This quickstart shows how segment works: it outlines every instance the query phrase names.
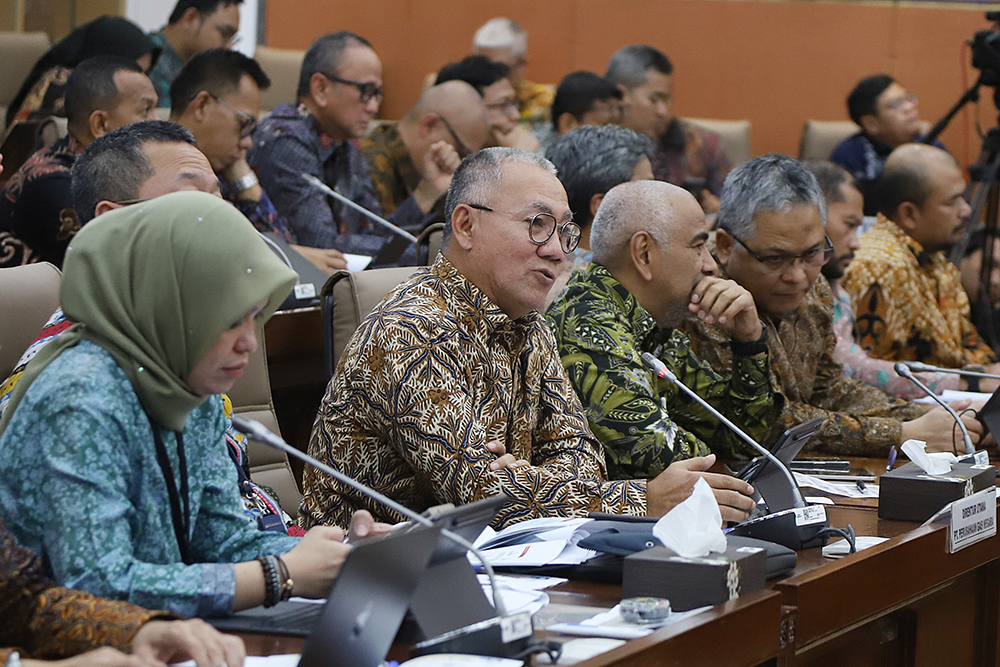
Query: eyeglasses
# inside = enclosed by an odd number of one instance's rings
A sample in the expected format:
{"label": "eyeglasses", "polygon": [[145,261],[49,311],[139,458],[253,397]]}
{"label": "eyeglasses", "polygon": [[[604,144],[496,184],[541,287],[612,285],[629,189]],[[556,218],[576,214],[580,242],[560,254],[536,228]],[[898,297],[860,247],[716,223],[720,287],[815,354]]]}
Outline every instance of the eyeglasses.
{"label": "eyeglasses", "polygon": [[245,138],[251,136],[257,125],[257,119],[236,108],[221,98],[209,92],[210,97],[220,104],[227,107],[235,113],[239,124],[240,137]]}
{"label": "eyeglasses", "polygon": [[742,246],[754,259],[764,265],[765,269],[769,272],[777,275],[781,275],[793,267],[796,261],[801,261],[804,266],[815,268],[821,267],[830,261],[834,252],[834,247],[829,237],[825,236],[826,246],[819,249],[808,251],[800,255],[777,254],[775,255],[761,256],[748,247],[745,242],[734,235],[728,235]]}
{"label": "eyeglasses", "polygon": [[883,104],[883,108],[895,111],[908,103],[916,107],[918,103],[918,99],[916,95],[911,93],[908,93],[901,97]]}
{"label": "eyeglasses", "polygon": [[[565,254],[573,252],[578,246],[582,235],[582,231],[579,225],[571,220],[559,225],[555,216],[549,213],[538,213],[524,221],[529,223],[529,238],[535,245],[543,246],[550,240],[558,227],[561,247]],[[479,204],[468,204],[471,208],[488,212],[497,212],[493,209]]]}
{"label": "eyeglasses", "polygon": [[472,153],[473,151],[467,147],[457,134],[449,122],[442,115],[438,114],[438,116],[450,134],[455,143],[455,148],[460,158],[463,159]]}
{"label": "eyeglasses", "polygon": [[131,199],[114,202],[120,206],[125,207],[142,203],[146,202],[150,200],[150,198],[137,198],[135,199]]}
{"label": "eyeglasses", "polygon": [[491,110],[510,111],[510,110],[517,111],[519,108],[519,102],[515,99],[507,99],[509,100],[504,100],[494,103],[485,105],[487,109]]}
{"label": "eyeglasses", "polygon": [[359,82],[342,78],[326,73],[321,74],[331,81],[355,87],[359,91],[360,101],[363,104],[367,104],[372,98],[376,98],[379,103],[383,100],[385,91],[382,87],[372,82]]}

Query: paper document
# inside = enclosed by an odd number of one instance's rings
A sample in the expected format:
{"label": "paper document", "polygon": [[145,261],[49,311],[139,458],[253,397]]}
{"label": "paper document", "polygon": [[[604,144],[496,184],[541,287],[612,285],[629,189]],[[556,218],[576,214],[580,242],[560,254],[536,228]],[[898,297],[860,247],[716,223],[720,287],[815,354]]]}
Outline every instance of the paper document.
{"label": "paper document", "polygon": [[[971,392],[965,391],[951,390],[945,389],[939,397],[946,403],[962,399],[969,399],[975,402],[980,402],[984,403],[992,397],[990,393]],[[938,404],[929,396],[924,396],[923,398],[917,399],[913,402],[932,404],[934,405]]]}
{"label": "paper document", "polygon": [[834,495],[852,498],[878,498],[878,485],[868,482],[864,491],[859,488],[856,482],[833,482],[796,472],[792,472],[799,487],[810,487]]}
{"label": "paper document", "polygon": [[[849,555],[849,544],[846,538],[822,547],[822,555],[828,558],[840,558]],[[858,536],[854,539],[857,552],[888,540],[889,538],[869,536]]]}
{"label": "paper document", "polygon": [[363,255],[344,253],[344,257],[347,262],[347,270],[353,272],[358,272],[364,270],[372,261],[373,257]]}
{"label": "paper document", "polygon": [[[526,612],[532,615],[536,613],[549,602],[549,596],[543,592],[529,587],[523,586],[517,581],[518,577],[514,577],[502,575],[496,575],[498,589],[508,615],[522,612]],[[493,604],[493,592],[487,575],[479,574],[478,579],[488,600]]]}
{"label": "paper document", "polygon": [[634,639],[648,635],[658,628],[683,620],[712,608],[710,605],[683,612],[673,612],[659,624],[649,625],[639,625],[627,622],[620,614],[620,604],[611,609],[600,613],[579,623],[559,623],[546,627],[547,631],[563,634],[582,636],[603,637],[618,639]]}

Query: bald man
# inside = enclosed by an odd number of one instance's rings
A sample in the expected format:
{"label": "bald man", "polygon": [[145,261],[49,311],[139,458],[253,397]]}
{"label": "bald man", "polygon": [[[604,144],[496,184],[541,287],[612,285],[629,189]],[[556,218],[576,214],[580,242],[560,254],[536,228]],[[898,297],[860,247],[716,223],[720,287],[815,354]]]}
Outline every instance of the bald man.
{"label": "bald man", "polygon": [[[859,249],[840,282],[850,295],[857,319],[856,340],[874,356],[886,360],[914,360],[945,367],[990,366],[990,373],[999,372],[993,351],[979,337],[970,319],[970,306],[957,268],[946,259],[946,251],[964,235],[970,208],[964,197],[965,182],[961,168],[948,153],[931,145],[905,144],[892,152],[886,162],[879,185],[879,216],[872,230],[862,237]],[[993,391],[997,381],[984,382],[970,388]]]}
{"label": "bald man", "polygon": [[[383,214],[391,214],[426,181],[435,174],[452,174],[462,158],[485,147],[489,134],[489,115],[481,97],[470,84],[460,81],[450,81],[432,87],[425,91],[403,119],[397,122],[382,122],[361,140],[361,150],[368,164],[370,174]],[[444,196],[449,180],[432,206],[439,220],[443,221]]]}
{"label": "bald man", "polygon": [[[709,228],[697,200],[683,188],[657,181],[636,181],[615,186],[605,195],[594,219],[590,237],[593,263],[570,278],[566,290],[547,311],[567,373],[585,408],[591,428],[604,445],[610,478],[653,477],[675,461],[714,453],[724,456],[752,454],[734,434],[686,397],[671,382],[657,378],[640,362],[640,354],[650,352],[662,360],[672,372],[755,438],[765,438],[776,421],[784,402],[770,380],[767,336],[750,293],[735,282],[712,275],[716,266],[707,246]],[[692,315],[719,326],[730,334],[736,362],[731,376],[721,376],[691,352],[689,337],[673,328]],[[738,494],[720,498],[720,502],[743,503]]]}

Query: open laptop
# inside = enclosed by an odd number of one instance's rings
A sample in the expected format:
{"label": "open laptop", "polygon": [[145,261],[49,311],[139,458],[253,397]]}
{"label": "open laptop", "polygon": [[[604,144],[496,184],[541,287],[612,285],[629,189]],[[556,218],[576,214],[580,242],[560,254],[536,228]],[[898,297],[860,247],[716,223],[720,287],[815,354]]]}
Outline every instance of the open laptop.
{"label": "open laptop", "polygon": [[440,537],[440,526],[419,526],[407,531],[399,531],[358,543],[345,559],[325,604],[287,601],[270,608],[259,607],[239,612],[230,617],[207,619],[218,630],[236,632],[282,634],[308,637],[302,653],[301,667],[329,667],[333,665],[375,667],[382,662],[397,633],[421,576]]}
{"label": "open laptop", "polygon": [[[495,610],[487,600],[463,548],[438,533],[446,528],[472,543],[509,499],[503,494],[458,507],[447,505],[431,508],[425,513],[434,523],[438,538],[420,567],[407,600],[407,607],[413,607],[414,616],[422,636],[434,636],[495,615]],[[320,604],[292,600],[283,602],[269,608],[259,607],[239,612],[227,618],[209,619],[216,629],[240,632],[308,636],[319,621],[324,606]],[[375,550],[374,545],[386,540],[398,540],[412,532],[422,533],[430,528],[418,524],[405,526],[384,536],[359,543],[349,556],[330,595],[330,601],[345,575],[349,563]],[[403,573],[396,564],[378,566],[371,572],[364,570],[366,585],[370,585],[371,574]],[[405,542],[398,542],[399,549],[406,550]]]}
{"label": "open laptop", "polygon": [[[757,457],[735,475],[754,486],[755,492],[763,497],[770,513],[794,507],[794,492],[783,472],[768,459],[764,457]],[[780,461],[787,466],[799,453],[809,441],[823,426],[825,419],[818,418],[786,430],[771,449],[771,453]]]}

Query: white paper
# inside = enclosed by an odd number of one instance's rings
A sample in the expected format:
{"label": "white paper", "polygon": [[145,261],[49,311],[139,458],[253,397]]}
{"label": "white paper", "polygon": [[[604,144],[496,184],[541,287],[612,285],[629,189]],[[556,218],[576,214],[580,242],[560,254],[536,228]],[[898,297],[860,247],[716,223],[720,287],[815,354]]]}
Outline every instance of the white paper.
{"label": "white paper", "polygon": [[546,631],[577,636],[606,637],[617,639],[633,639],[646,636],[658,628],[683,620],[712,608],[710,605],[682,612],[673,612],[660,623],[651,625],[638,625],[626,621],[620,614],[620,605],[611,608],[579,623],[559,623],[547,627]]}
{"label": "white paper", "polygon": [[568,544],[567,539],[553,542],[547,541],[490,549],[482,552],[492,566],[497,567],[526,566],[536,566],[547,565],[557,558]]}
{"label": "white paper", "polygon": [[400,667],[522,667],[523,661],[506,658],[461,654],[430,654],[411,659],[403,663]]}
{"label": "white paper", "polygon": [[805,496],[804,499],[807,504],[816,504],[831,505],[835,504],[831,498],[823,496]]}
{"label": "white paper", "polygon": [[521,544],[538,541],[569,541],[573,536],[577,528],[594,521],[588,518],[576,518],[544,517],[520,522],[497,533],[492,538],[481,541],[483,534],[477,540],[476,547],[483,549],[491,549],[500,546],[508,546],[512,544]]}
{"label": "white paper", "polygon": [[664,515],[653,527],[653,534],[667,547],[681,557],[694,558],[705,556],[710,552],[724,552],[727,547],[726,539],[721,529],[721,513],[713,492],[704,478],[698,478],[691,495]]}
{"label": "white paper", "polygon": [[957,462],[957,457],[949,452],[942,452],[930,453],[926,452],[926,442],[912,439],[902,443],[901,449],[907,457],[929,475],[938,476],[950,473],[953,463]]}
{"label": "white paper", "polygon": [[[840,558],[849,555],[849,542],[845,539],[841,539],[822,548],[822,553],[824,557],[831,558]],[[886,541],[890,538],[867,536],[857,536],[855,540],[856,549],[858,552]]]}
{"label": "white paper", "polygon": [[[549,598],[547,594],[538,590],[523,586],[513,577],[498,575],[496,578],[498,590],[508,615],[524,612],[533,615],[549,603]],[[478,579],[488,600],[493,604],[493,592],[487,575],[479,574]]]}
{"label": "white paper", "polygon": [[349,271],[356,272],[364,270],[372,261],[373,257],[363,255],[344,253],[343,255],[347,263],[347,270]]}
{"label": "white paper", "polygon": [[878,498],[879,493],[877,485],[871,482],[866,482],[866,489],[861,491],[856,482],[833,482],[797,472],[792,472],[799,487],[809,487],[829,494],[852,498]]}
{"label": "white paper", "polygon": [[[951,390],[945,389],[939,397],[945,402],[950,403],[957,400],[969,399],[975,402],[980,402],[984,403],[991,398],[991,394],[987,393],[961,391],[955,390]],[[937,402],[927,395],[922,398],[913,402],[937,405]]]}

